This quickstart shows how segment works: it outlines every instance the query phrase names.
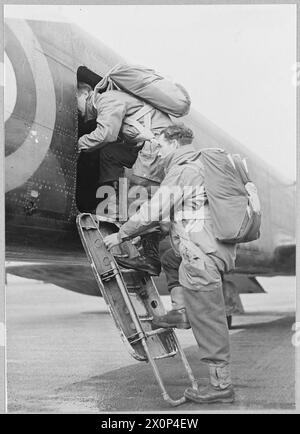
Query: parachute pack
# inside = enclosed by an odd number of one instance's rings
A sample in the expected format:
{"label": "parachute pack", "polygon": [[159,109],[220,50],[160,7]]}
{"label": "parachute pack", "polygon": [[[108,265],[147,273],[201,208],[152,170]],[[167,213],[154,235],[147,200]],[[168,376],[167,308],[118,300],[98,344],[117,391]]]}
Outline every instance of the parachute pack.
{"label": "parachute pack", "polygon": [[204,165],[205,175],[204,181],[214,227],[214,235],[220,242],[232,244],[239,243],[244,243],[256,240],[260,237],[261,215],[261,210],[259,198],[256,186],[249,178],[248,171],[245,161],[237,154],[230,154],[222,149],[209,148],[201,150],[201,154],[200,158]]}
{"label": "parachute pack", "polygon": [[[178,117],[184,116],[189,113],[191,102],[190,98],[184,87],[165,78],[157,73],[153,70],[145,67],[125,64],[118,64],[110,70],[98,84],[94,87],[94,107],[96,97],[98,92],[104,92],[114,90],[122,91],[139,99],[144,102],[143,106],[133,114],[124,118],[123,122],[122,131],[125,137],[129,126],[134,128],[141,137],[151,140],[160,129],[156,127],[154,132],[154,120],[165,127],[172,122],[169,116]],[[157,159],[157,152],[152,150],[150,142],[146,141],[147,145],[140,151],[139,156],[132,169],[134,173],[147,177],[157,182],[161,182],[161,170],[157,171],[156,163]],[[170,122],[166,123],[166,117]],[[153,115],[153,111],[158,112]]]}
{"label": "parachute pack", "polygon": [[181,117],[189,113],[191,102],[190,98],[184,87],[165,78],[160,75],[153,70],[145,67],[125,64],[118,64],[110,70],[100,82],[95,87],[95,92],[109,90],[122,90],[139,98],[151,106],[169,115],[176,117]]}

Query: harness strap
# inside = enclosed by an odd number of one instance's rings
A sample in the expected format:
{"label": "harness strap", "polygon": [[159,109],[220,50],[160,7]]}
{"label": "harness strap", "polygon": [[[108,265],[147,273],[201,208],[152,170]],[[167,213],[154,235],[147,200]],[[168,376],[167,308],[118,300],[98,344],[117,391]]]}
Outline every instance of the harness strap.
{"label": "harness strap", "polygon": [[[143,135],[146,131],[147,135],[152,134],[151,127],[151,113],[154,109],[151,105],[147,104],[143,104],[145,105],[133,115],[125,118],[123,122],[126,124],[134,126],[142,135]],[[139,121],[142,117],[144,120],[144,127]]]}
{"label": "harness strap", "polygon": [[244,184],[245,185],[251,181],[248,174],[245,164],[239,155],[232,155],[235,165],[235,167],[238,173],[239,173]]}

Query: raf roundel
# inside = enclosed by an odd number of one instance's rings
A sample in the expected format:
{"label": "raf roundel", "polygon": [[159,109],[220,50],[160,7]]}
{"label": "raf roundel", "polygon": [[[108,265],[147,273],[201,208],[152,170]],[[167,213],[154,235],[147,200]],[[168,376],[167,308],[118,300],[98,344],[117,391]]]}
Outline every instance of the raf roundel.
{"label": "raf roundel", "polygon": [[[15,189],[22,185],[32,176],[42,163],[49,149],[52,139],[56,115],[56,101],[53,81],[46,58],[40,45],[30,26],[25,21],[17,22],[13,20],[8,23],[8,32],[16,43],[13,48],[17,47],[21,56],[24,58],[24,62],[12,62],[15,66],[15,71],[10,64],[11,58],[7,63],[7,70],[11,76],[6,90],[11,93],[11,99],[7,97],[6,106],[6,130],[5,193]],[[23,88],[19,86],[18,77],[21,74],[25,75],[33,84],[32,95],[22,95]],[[9,123],[12,118],[18,118],[21,127],[17,137],[10,127]],[[20,107],[22,98],[32,98],[30,106]],[[7,58],[16,50],[9,50],[7,46]],[[16,84],[15,99],[13,95],[14,79]]]}

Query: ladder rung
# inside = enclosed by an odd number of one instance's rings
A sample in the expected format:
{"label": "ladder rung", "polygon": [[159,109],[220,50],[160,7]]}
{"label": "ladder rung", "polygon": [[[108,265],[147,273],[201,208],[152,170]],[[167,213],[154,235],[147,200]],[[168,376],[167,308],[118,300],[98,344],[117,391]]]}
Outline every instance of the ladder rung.
{"label": "ladder rung", "polygon": [[155,356],[154,358],[155,360],[159,360],[168,358],[173,357],[177,355],[177,351],[173,350],[175,351],[165,354],[164,354],[160,356]]}
{"label": "ladder rung", "polygon": [[104,273],[100,274],[100,276],[101,280],[106,281],[108,281],[115,277],[118,273],[118,271],[114,269],[111,269],[109,270]]}
{"label": "ladder rung", "polygon": [[92,226],[86,225],[88,226],[83,226],[83,229],[88,230],[97,230],[97,227],[96,226]]}
{"label": "ladder rung", "polygon": [[141,333],[137,333],[128,337],[127,338],[128,342],[131,344],[136,343],[138,342],[144,338],[144,335]]}

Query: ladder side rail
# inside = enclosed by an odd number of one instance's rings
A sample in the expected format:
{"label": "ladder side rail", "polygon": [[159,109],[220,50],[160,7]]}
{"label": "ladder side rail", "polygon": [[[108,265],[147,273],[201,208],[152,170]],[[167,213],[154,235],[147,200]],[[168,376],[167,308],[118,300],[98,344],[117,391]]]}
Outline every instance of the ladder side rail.
{"label": "ladder side rail", "polygon": [[[83,229],[80,225],[81,218],[87,216],[92,217],[88,214],[84,214],[77,217],[78,226],[80,230],[79,232],[82,243],[87,256],[92,266],[93,273],[98,285],[101,289],[101,293],[109,309],[110,313],[113,318],[118,329],[121,335],[122,340],[124,343],[128,351],[132,357],[139,361],[145,361],[146,359],[138,354],[132,347],[129,342],[123,330],[117,315],[115,311],[111,305],[110,301],[106,293],[105,288],[102,281],[93,258],[87,246],[85,238],[83,234]],[[91,227],[85,230],[95,230],[99,231],[97,226],[93,219],[92,219],[96,227]]]}

